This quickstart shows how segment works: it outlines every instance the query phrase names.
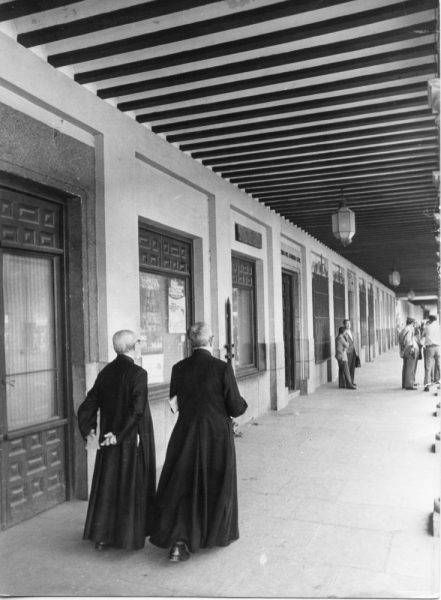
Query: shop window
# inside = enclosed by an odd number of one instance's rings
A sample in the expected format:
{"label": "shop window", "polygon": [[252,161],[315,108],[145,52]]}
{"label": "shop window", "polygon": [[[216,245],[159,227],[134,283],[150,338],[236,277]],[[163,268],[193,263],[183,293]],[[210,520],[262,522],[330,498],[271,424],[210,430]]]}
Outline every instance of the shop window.
{"label": "shop window", "polygon": [[329,304],[328,275],[326,267],[322,259],[313,265],[312,284],[313,316],[314,345],[315,353],[315,364],[320,363],[330,358],[331,354],[330,331]]}
{"label": "shop window", "polygon": [[149,384],[169,384],[171,369],[174,364],[187,356],[186,332],[190,324],[191,312],[191,243],[173,238],[158,232],[140,228],[139,235],[140,283],[140,307],[141,325],[140,330],[142,365],[148,372]]}
{"label": "shop window", "polygon": [[368,291],[368,326],[369,344],[371,345],[375,343],[375,332],[374,309],[374,294],[372,285],[370,285]]}
{"label": "shop window", "polygon": [[346,317],[345,308],[345,279],[343,270],[338,266],[333,273],[333,293],[334,315],[334,332],[336,337],[338,334],[339,327],[343,326],[343,322]]}
{"label": "shop window", "polygon": [[360,326],[361,346],[363,347],[367,346],[368,339],[367,324],[367,313],[366,290],[366,286],[363,280],[359,285],[359,306],[360,322]]}
{"label": "shop window", "polygon": [[244,371],[248,369],[255,369],[257,366],[256,336],[255,303],[255,262],[232,256],[232,280],[233,290],[232,313],[232,339],[234,346],[235,365],[236,369]]}

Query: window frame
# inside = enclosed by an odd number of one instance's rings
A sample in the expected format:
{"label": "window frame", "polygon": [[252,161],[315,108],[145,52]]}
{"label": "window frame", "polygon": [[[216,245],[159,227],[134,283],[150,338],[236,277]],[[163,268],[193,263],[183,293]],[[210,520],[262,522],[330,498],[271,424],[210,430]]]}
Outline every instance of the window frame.
{"label": "window frame", "polygon": [[[259,373],[258,340],[257,313],[257,299],[256,288],[257,262],[255,259],[232,252],[231,261],[232,285],[232,291],[234,288],[251,290],[252,310],[251,324],[253,336],[252,345],[254,357],[254,362],[242,366],[237,364],[235,355],[233,361],[237,378],[242,378]],[[234,282],[234,261],[238,261],[251,265],[253,282],[251,287],[246,285]],[[232,344],[234,339],[233,334],[231,330],[231,338]],[[236,355],[235,348],[233,346],[233,354]],[[233,324],[233,315],[231,321],[231,327]]]}
{"label": "window frame", "polygon": [[[329,291],[329,279],[328,274],[324,275],[313,271],[312,276],[313,329],[314,347],[314,358],[315,364],[321,364],[327,361],[331,358],[331,346],[330,323],[330,309],[329,304],[330,300]],[[316,314],[317,300],[318,295],[326,296],[327,300],[327,314],[324,315]],[[319,339],[317,334],[318,330],[318,325],[319,319],[325,321],[325,325],[327,325],[327,338]],[[323,280],[323,286],[326,292],[314,289],[314,281],[319,281]],[[319,347],[322,349],[318,352]]]}
{"label": "window frame", "polygon": [[[194,286],[193,278],[194,268],[193,259],[194,255],[193,240],[158,227],[153,226],[140,222],[138,226],[139,271],[138,280],[139,287],[139,277],[141,273],[149,273],[155,275],[159,275],[169,278],[177,278],[185,280],[186,305],[186,331],[193,321],[194,315]],[[142,259],[141,232],[145,232],[166,240],[184,245],[188,249],[187,271],[181,271],[161,265],[147,265]],[[170,380],[162,383],[148,383],[150,401],[168,399],[169,396]],[[184,358],[190,356],[190,348],[186,340]],[[142,309],[140,305],[140,319]]]}

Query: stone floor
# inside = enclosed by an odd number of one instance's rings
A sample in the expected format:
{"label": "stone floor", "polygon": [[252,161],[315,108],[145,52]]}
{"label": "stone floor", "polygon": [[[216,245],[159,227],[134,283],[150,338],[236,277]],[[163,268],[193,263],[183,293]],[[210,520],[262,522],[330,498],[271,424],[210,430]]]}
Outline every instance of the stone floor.
{"label": "stone floor", "polygon": [[131,552],[112,550],[97,554],[92,544],[81,539],[87,503],[70,501],[0,534],[0,594],[25,596],[131,596],[351,598],[431,598],[440,596],[439,538],[431,535],[431,517],[434,499],[440,495],[440,454],[433,452],[436,433],[440,431],[440,419],[434,415],[439,400],[435,392],[402,391],[399,353],[393,350],[356,370],[358,391],[338,390],[335,383],[324,385],[312,395],[295,397],[284,411],[267,414],[243,427],[241,438],[236,438],[241,539],[227,548],[201,551],[185,563],[174,564],[167,562],[167,553],[148,544],[143,551]]}

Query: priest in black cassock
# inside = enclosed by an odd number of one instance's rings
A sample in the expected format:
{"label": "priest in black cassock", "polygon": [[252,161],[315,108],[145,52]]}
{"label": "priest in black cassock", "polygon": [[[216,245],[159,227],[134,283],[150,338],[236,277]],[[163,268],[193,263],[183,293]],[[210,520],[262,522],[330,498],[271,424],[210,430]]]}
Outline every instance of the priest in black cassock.
{"label": "priest in black cassock", "polygon": [[134,332],[130,330],[120,330],[113,335],[113,344],[117,357],[100,372],[92,388],[78,410],[78,422],[80,431],[84,439],[96,435],[98,410],[100,414],[99,450],[97,454],[83,538],[92,540],[99,551],[108,546],[130,550],[136,550],[144,547],[146,538],[150,533],[156,478],[154,435],[148,400],[147,383],[147,372],[134,362],[138,340]]}
{"label": "priest in black cassock", "polygon": [[215,546],[226,546],[239,537],[236,463],[232,421],[230,417],[238,416],[246,412],[247,404],[239,392],[233,371],[230,365],[212,356],[211,352],[212,334],[209,325],[200,321],[190,328],[188,335],[193,351],[191,356],[175,364],[172,370],[170,389],[171,406],[178,410],[178,417],[168,445],[165,461],[158,486],[154,524],[150,541],[161,548],[170,548],[169,561],[178,562],[188,559],[192,551]]}

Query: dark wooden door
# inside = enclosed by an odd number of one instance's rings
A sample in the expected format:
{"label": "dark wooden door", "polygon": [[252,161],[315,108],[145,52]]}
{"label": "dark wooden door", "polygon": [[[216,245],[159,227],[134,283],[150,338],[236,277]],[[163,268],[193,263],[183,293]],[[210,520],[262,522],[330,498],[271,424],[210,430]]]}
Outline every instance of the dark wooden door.
{"label": "dark wooden door", "polygon": [[16,191],[0,187],[1,221],[1,237],[0,260],[2,287],[0,303],[1,320],[0,361],[0,437],[2,506],[1,517],[2,528],[8,527],[43,511],[66,499],[66,459],[65,455],[67,422],[64,403],[63,302],[63,221],[62,206]]}
{"label": "dark wooden door", "polygon": [[288,389],[295,389],[296,377],[295,335],[295,330],[293,282],[293,278],[291,274],[284,272],[282,274],[282,290],[283,312],[284,351],[285,355],[285,384]]}

